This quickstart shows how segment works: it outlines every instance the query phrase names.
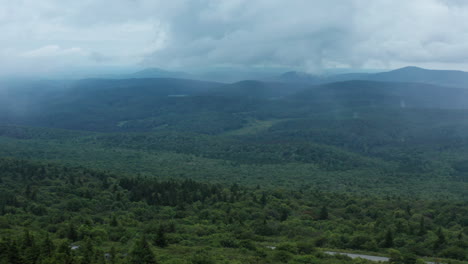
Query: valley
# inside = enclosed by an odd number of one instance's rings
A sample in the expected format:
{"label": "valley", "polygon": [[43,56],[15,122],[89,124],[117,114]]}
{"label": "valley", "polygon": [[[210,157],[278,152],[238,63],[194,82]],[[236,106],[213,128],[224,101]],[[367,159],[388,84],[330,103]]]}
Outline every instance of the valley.
{"label": "valley", "polygon": [[[442,258],[444,263],[466,263],[468,242],[468,88],[459,86],[464,81],[437,77],[438,83],[422,77],[408,78],[417,69],[405,68],[394,72],[347,80],[342,76],[329,77],[327,82],[303,81],[278,79],[228,83],[172,78],[147,78],[152,70],[132,79],[90,79],[74,81],[39,81],[4,83],[0,89],[0,210],[0,263],[58,263],[65,258],[72,263],[140,263],[142,258],[154,258],[159,263],[372,263],[365,260],[326,254],[325,250],[386,255],[395,263],[422,263],[424,257]],[[383,76],[392,76],[392,81],[385,81]],[[46,251],[44,245],[58,249]]]}

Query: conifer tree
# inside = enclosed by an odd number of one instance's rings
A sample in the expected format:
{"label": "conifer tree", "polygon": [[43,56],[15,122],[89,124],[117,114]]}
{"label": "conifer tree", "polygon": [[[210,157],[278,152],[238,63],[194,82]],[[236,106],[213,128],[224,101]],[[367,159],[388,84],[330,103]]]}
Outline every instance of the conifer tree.
{"label": "conifer tree", "polygon": [[73,223],[70,223],[68,227],[67,234],[67,238],[72,241],[77,241],[78,239],[78,233],[76,229],[76,228]]}
{"label": "conifer tree", "polygon": [[156,236],[155,241],[154,241],[156,246],[163,248],[167,246],[168,244],[165,233],[166,233],[165,229],[163,225],[159,225]]}
{"label": "conifer tree", "polygon": [[437,229],[436,236],[437,234],[437,239],[434,244],[434,249],[436,249],[436,250],[441,248],[445,245],[446,241],[445,235],[444,234],[441,228],[440,227]]}
{"label": "conifer tree", "polygon": [[328,214],[328,210],[326,206],[323,206],[321,209],[319,216],[319,220],[328,220],[329,216]]}
{"label": "conifer tree", "polygon": [[59,246],[57,250],[57,254],[55,256],[55,263],[71,264],[74,262],[74,258],[72,255],[72,253],[70,247],[70,242],[68,241],[63,241]]}
{"label": "conifer tree", "polygon": [[81,261],[82,264],[87,264],[92,263],[94,255],[94,248],[90,239],[88,238],[86,238],[83,245],[82,245],[81,249],[83,257]]}
{"label": "conifer tree", "polygon": [[48,258],[52,257],[52,255],[55,249],[55,247],[51,239],[50,238],[48,233],[47,233],[44,239],[40,244],[40,252],[42,257],[44,258]]}
{"label": "conifer tree", "polygon": [[393,240],[394,240],[393,236],[393,232],[389,229],[390,230],[387,230],[385,237],[384,244],[383,242],[383,247],[388,248],[389,248],[393,247],[394,243]]}
{"label": "conifer tree", "polygon": [[134,245],[130,253],[130,263],[133,264],[157,264],[157,262],[148,242],[147,241],[146,236],[143,235]]}
{"label": "conifer tree", "polygon": [[427,231],[426,229],[424,217],[422,215],[420,221],[418,236],[419,235],[425,235]]}
{"label": "conifer tree", "polygon": [[108,260],[110,264],[116,264],[117,262],[117,252],[114,246],[112,246],[110,251]]}
{"label": "conifer tree", "polygon": [[20,256],[20,251],[19,253],[18,247],[15,241],[11,241],[8,245],[7,252],[7,254],[6,254],[8,262],[6,263],[13,264],[22,264],[23,262]]}

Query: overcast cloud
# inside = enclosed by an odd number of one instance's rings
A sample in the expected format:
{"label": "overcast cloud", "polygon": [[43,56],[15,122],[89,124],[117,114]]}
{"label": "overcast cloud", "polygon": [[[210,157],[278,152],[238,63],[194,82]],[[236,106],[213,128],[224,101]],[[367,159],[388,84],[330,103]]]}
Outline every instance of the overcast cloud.
{"label": "overcast cloud", "polygon": [[83,0],[79,1],[33,0],[14,1],[0,0],[0,70],[3,74],[52,72],[65,69],[139,65],[160,67],[169,69],[225,66],[270,67],[283,67],[314,72],[318,72],[325,68],[394,68],[409,65],[433,68],[458,69],[468,70],[468,1],[460,0],[196,0]]}

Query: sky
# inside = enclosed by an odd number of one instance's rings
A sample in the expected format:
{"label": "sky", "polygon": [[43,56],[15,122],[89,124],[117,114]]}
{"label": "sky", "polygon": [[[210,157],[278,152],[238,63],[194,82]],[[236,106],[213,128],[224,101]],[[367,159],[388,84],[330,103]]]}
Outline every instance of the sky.
{"label": "sky", "polygon": [[462,0],[195,0],[82,0],[78,1],[62,0],[0,0],[0,75],[45,74],[79,71],[100,72],[121,72],[148,67],[183,70],[207,69],[219,67],[262,68],[280,68],[319,73],[327,69],[393,69],[410,65],[435,69],[449,69],[468,70],[468,1]]}

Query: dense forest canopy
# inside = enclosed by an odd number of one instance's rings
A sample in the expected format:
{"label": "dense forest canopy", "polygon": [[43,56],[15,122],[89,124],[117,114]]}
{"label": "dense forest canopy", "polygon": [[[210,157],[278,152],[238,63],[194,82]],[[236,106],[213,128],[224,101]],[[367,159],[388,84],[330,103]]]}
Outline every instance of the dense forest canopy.
{"label": "dense forest canopy", "polygon": [[325,192],[313,187],[304,187],[298,190],[275,189],[202,183],[191,180],[163,180],[158,177],[130,177],[78,167],[64,167],[49,163],[36,163],[14,159],[2,159],[0,218],[0,259],[5,263],[62,263],[66,259],[67,263],[224,263],[312,263],[352,263],[351,259],[324,255],[318,248],[368,251],[386,253],[391,248],[398,258],[416,260],[417,256],[433,256],[462,260],[466,258],[468,214],[467,202],[458,200],[434,201],[364,194],[344,194]]}
{"label": "dense forest canopy", "polygon": [[[466,263],[468,243],[468,91],[455,82],[436,82],[420,72],[418,84],[405,73],[420,70],[411,67],[384,75],[364,75],[358,80],[353,80],[357,75],[328,77],[320,79],[290,73],[270,81],[245,81],[229,84],[185,79],[147,78],[150,72],[133,79],[91,79],[76,81],[49,81],[5,82],[0,92],[0,263],[349,263],[373,263],[365,260],[327,254],[326,251],[357,252],[389,257],[392,263],[420,263],[442,259],[444,263]],[[401,76],[401,83],[384,79]]]}

